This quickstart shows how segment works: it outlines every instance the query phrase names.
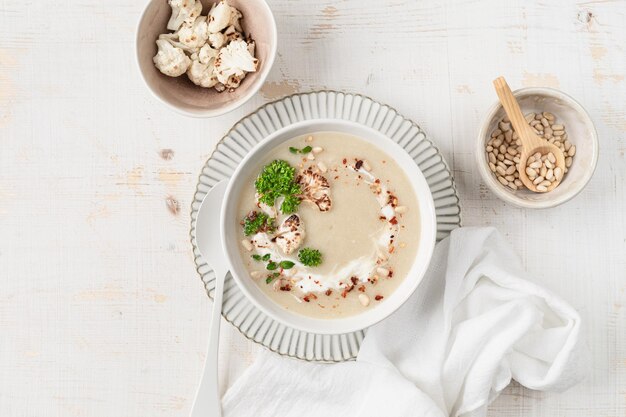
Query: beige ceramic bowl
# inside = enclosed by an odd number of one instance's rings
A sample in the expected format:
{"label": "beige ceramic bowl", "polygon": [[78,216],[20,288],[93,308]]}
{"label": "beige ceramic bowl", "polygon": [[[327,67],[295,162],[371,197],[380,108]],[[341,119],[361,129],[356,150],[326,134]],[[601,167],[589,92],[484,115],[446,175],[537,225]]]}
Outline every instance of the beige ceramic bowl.
{"label": "beige ceramic bowl", "polygon": [[[229,3],[243,13],[242,26],[246,35],[250,35],[256,42],[256,56],[259,60],[259,68],[257,72],[248,74],[239,87],[233,92],[226,91],[219,93],[212,88],[203,88],[195,85],[184,75],[175,78],[164,75],[155,67],[152,60],[157,51],[155,42],[160,34],[172,32],[165,27],[171,14],[171,8],[166,0],[150,0],[140,18],[136,35],[136,57],[140,72],[148,88],[156,98],[180,113],[195,117],[215,117],[233,110],[249,100],[262,86],[272,66],[276,54],[277,40],[276,25],[271,11],[265,0],[229,0]],[[218,0],[202,0],[203,8],[202,15],[207,14],[211,4]]]}
{"label": "beige ceramic bowl", "polygon": [[599,151],[597,134],[591,118],[581,105],[570,96],[560,91],[551,88],[533,87],[516,90],[514,94],[517,99],[524,114],[532,112],[536,113],[546,111],[554,114],[560,124],[564,124],[568,135],[568,140],[577,147],[572,166],[559,186],[547,193],[535,193],[526,189],[515,191],[501,184],[489,168],[487,155],[485,151],[486,144],[499,122],[506,114],[498,101],[489,110],[478,135],[476,149],[476,155],[479,172],[487,186],[501,199],[516,206],[526,208],[548,208],[557,206],[571,199],[581,192],[591,178],[595,170]]}

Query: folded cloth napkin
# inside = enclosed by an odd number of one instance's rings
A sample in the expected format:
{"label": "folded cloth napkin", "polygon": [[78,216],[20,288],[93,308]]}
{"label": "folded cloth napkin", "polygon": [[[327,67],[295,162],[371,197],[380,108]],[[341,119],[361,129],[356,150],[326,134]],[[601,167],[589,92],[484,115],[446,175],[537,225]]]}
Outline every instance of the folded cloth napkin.
{"label": "folded cloth napkin", "polygon": [[563,391],[582,379],[585,362],[577,343],[580,330],[580,318],[576,311],[564,301],[525,279],[519,259],[494,228],[459,228],[437,245],[430,267],[418,289],[408,301],[393,315],[368,330],[356,361],[333,365],[307,363],[264,352],[227,392],[223,400],[225,417],[392,416],[485,416],[487,405],[514,379],[530,389]]}

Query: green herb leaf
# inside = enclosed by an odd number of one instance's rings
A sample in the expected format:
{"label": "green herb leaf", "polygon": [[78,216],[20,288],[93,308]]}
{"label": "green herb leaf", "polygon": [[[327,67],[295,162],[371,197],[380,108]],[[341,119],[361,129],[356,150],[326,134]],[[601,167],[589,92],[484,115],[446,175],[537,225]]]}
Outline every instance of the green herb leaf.
{"label": "green herb leaf", "polygon": [[266,280],[266,284],[267,284],[271,283],[274,279],[280,275],[280,273],[276,272],[273,273],[267,276]]}
{"label": "green herb leaf", "polygon": [[279,266],[284,269],[291,269],[295,264],[294,262],[285,260],[280,262]]}
{"label": "green herb leaf", "polygon": [[290,214],[296,212],[301,202],[300,198],[292,195],[290,195],[285,197],[280,207],[281,212],[284,214]]}
{"label": "green herb leaf", "polygon": [[261,255],[256,254],[252,254],[254,255],[251,255],[253,259],[257,261],[261,261],[262,259]]}
{"label": "green herb leaf", "polygon": [[278,264],[276,262],[272,261],[271,261],[267,264],[266,269],[271,271],[273,270],[276,270],[278,268]]}
{"label": "green herb leaf", "polygon": [[295,180],[295,168],[291,167],[288,162],[281,160],[276,160],[265,166],[255,182],[255,188],[259,195],[259,201],[273,207],[277,198],[282,196],[289,202],[281,204],[281,211],[285,214],[293,213],[298,207],[300,200],[297,196],[301,193],[300,187]]}
{"label": "green herb leaf", "polygon": [[312,151],[312,147],[311,146],[307,146],[305,147],[300,151],[302,154],[306,154]]}
{"label": "green herb leaf", "polygon": [[261,212],[251,211],[244,219],[244,234],[248,236],[252,235],[260,231],[270,231],[274,229],[273,220],[266,214]]}
{"label": "green herb leaf", "polygon": [[272,255],[268,253],[264,255],[263,254],[262,260],[265,261],[269,261],[271,256]]}
{"label": "green herb leaf", "polygon": [[299,251],[298,256],[299,260],[303,265],[308,266],[314,267],[320,265],[322,262],[322,255],[319,250],[315,249],[308,248],[304,248]]}
{"label": "green herb leaf", "polygon": [[294,147],[289,147],[289,151],[294,154],[297,154],[299,151],[299,149]]}

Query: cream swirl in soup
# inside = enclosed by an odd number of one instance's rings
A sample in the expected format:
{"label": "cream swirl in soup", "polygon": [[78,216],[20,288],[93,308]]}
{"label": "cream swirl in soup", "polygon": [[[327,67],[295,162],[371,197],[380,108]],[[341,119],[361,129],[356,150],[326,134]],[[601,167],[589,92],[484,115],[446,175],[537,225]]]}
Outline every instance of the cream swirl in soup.
{"label": "cream swirl in soup", "polygon": [[285,308],[313,317],[332,318],[356,314],[381,302],[394,291],[409,270],[417,250],[419,223],[417,201],[408,178],[396,163],[381,149],[357,137],[337,132],[320,132],[292,139],[274,149],[259,163],[257,176],[252,178],[240,197],[239,212],[241,219],[241,255],[251,277],[267,296]]}

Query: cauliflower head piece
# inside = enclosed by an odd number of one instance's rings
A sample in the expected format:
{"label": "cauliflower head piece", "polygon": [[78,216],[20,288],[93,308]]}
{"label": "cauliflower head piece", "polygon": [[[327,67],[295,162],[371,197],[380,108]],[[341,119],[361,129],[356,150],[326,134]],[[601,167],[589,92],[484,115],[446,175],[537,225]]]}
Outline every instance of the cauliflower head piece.
{"label": "cauliflower head piece", "polygon": [[226,42],[226,36],[223,34],[219,32],[215,33],[213,33],[209,34],[208,38],[208,42],[211,47],[215,49],[220,49]]}
{"label": "cauliflower head piece", "polygon": [[242,40],[234,40],[225,47],[220,50],[215,63],[215,71],[219,82],[230,88],[236,88],[247,72],[256,72],[259,61],[251,55],[248,49],[246,42]]}
{"label": "cauliflower head piece", "polygon": [[206,16],[201,16],[194,21],[191,25],[184,23],[177,32],[178,36],[178,42],[183,45],[185,50],[193,51],[197,50],[205,44],[209,36],[207,20]]}
{"label": "cauliflower head piece", "polygon": [[218,82],[217,78],[214,71],[215,66],[215,62],[217,55],[217,51],[213,49],[207,44],[205,44],[198,53],[194,53],[191,57],[192,61],[187,71],[188,78],[196,85],[207,88],[215,86]]}
{"label": "cauliflower head piece", "polygon": [[196,0],[167,0],[172,10],[172,14],[167,25],[167,29],[176,31],[185,23],[191,26],[199,15],[200,16],[202,9],[202,5],[200,1]]}
{"label": "cauliflower head piece", "polygon": [[167,39],[158,39],[156,42],[158,49],[157,54],[153,57],[153,61],[156,67],[164,74],[173,77],[178,77],[186,72],[191,62],[190,58],[186,56],[185,52],[181,48],[173,46]]}
{"label": "cauliflower head piece", "polygon": [[213,6],[208,15],[208,28],[211,33],[216,33],[221,31],[228,26],[234,9],[224,0],[220,1],[220,2]]}

